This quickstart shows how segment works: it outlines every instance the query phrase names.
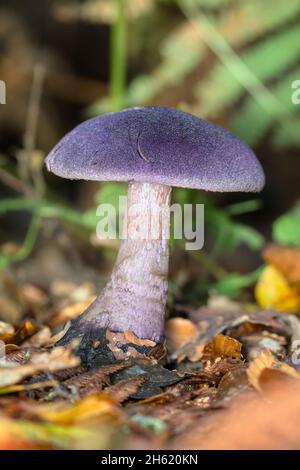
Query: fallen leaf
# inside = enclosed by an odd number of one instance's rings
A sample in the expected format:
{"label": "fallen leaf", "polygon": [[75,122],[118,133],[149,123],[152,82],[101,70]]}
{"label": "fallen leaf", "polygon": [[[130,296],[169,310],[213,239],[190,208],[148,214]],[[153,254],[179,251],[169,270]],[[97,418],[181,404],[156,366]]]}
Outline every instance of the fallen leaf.
{"label": "fallen leaf", "polygon": [[18,423],[12,420],[2,416],[0,416],[0,450],[31,450],[40,448],[36,443],[30,442],[22,431],[18,426]]}
{"label": "fallen leaf", "polygon": [[297,284],[297,287],[300,288],[300,249],[289,247],[287,246],[271,244],[269,245],[263,250],[262,255],[264,259],[267,263],[272,265],[281,272],[290,284]]}
{"label": "fallen leaf", "polygon": [[242,390],[248,386],[247,367],[245,364],[240,363],[225,373],[220,381],[218,385],[218,398],[222,399],[230,397],[238,393]]}
{"label": "fallen leaf", "polygon": [[96,298],[96,296],[91,296],[84,300],[68,306],[64,308],[55,314],[49,322],[49,326],[52,328],[63,324],[77,317],[83,313],[92,303]]}
{"label": "fallen leaf", "polygon": [[241,360],[242,356],[241,355],[241,348],[242,346],[240,342],[235,339],[225,335],[219,334],[213,338],[211,343],[212,355],[214,357],[229,358]]}
{"label": "fallen leaf", "polygon": [[10,342],[14,335],[15,331],[13,326],[5,322],[1,321],[0,322],[0,341],[2,341],[6,343]]}
{"label": "fallen leaf", "polygon": [[22,420],[17,421],[10,419],[0,417],[0,426],[2,430],[0,434],[0,449],[25,449],[62,448],[69,449],[73,447],[74,443],[87,438],[91,437],[91,431],[80,427],[71,426],[67,427],[49,423],[35,423],[30,421]]}
{"label": "fallen leaf", "polygon": [[11,385],[18,383],[27,377],[31,376],[40,371],[47,372],[47,371],[51,372],[62,369],[71,367],[75,367],[80,363],[80,359],[72,354],[72,352],[65,348],[61,347],[57,347],[50,352],[37,353],[33,353],[30,358],[30,361],[22,365],[16,363],[5,361],[0,364],[0,387]]}
{"label": "fallen leaf", "polygon": [[300,379],[300,373],[290,366],[286,364],[281,362],[275,358],[269,350],[264,350],[250,365],[247,371],[249,382],[257,391],[263,391],[260,383],[262,376],[263,372],[270,370],[285,374],[296,379]]}
{"label": "fallen leaf", "polygon": [[179,317],[175,317],[170,319],[166,322],[165,333],[167,344],[168,351],[172,354],[181,348],[189,342],[193,341],[197,338],[198,334],[197,326],[190,320]]}
{"label": "fallen leaf", "polygon": [[54,380],[48,380],[50,381],[41,382],[30,384],[13,385],[5,387],[0,387],[0,395],[13,394],[11,393],[26,392],[32,390],[45,388],[57,386],[58,382]]}
{"label": "fallen leaf", "polygon": [[150,340],[146,339],[141,339],[136,336],[133,332],[127,331],[123,333],[119,332],[114,332],[107,329],[105,333],[106,338],[108,342],[107,346],[112,352],[116,360],[125,360],[131,358],[142,358],[149,357],[152,349],[156,347],[156,343]]}
{"label": "fallen leaf", "polygon": [[205,362],[204,369],[194,376],[200,379],[202,383],[206,384],[208,383],[217,386],[224,375],[229,371],[236,368],[242,362],[239,362],[235,359],[218,357],[214,360],[209,360]]}
{"label": "fallen leaf", "polygon": [[226,330],[230,332],[229,335],[234,335],[235,338],[238,339],[244,335],[250,333],[259,331],[266,330],[266,329],[278,334],[289,337],[291,333],[291,328],[288,326],[291,321],[291,317],[283,313],[270,309],[266,309],[257,312],[253,314],[245,314],[234,321]]}
{"label": "fallen leaf", "polygon": [[136,395],[139,390],[146,380],[146,378],[142,376],[143,377],[135,377],[121,380],[114,384],[104,389],[104,393],[108,395],[113,401],[117,403],[121,403],[129,399],[131,396]]}
{"label": "fallen leaf", "polygon": [[180,365],[186,359],[187,359],[192,362],[197,362],[201,360],[203,356],[204,350],[206,346],[206,344],[201,342],[202,341],[197,338],[195,341],[189,342],[182,346],[182,348],[176,351],[170,356],[172,360],[176,360]]}
{"label": "fallen leaf", "polygon": [[241,339],[248,361],[254,360],[263,350],[267,349],[277,356],[285,357],[284,356],[286,352],[286,348],[288,341],[284,336],[280,336],[274,333],[264,330],[266,331],[261,331],[247,335],[248,334],[242,335]]}
{"label": "fallen leaf", "polygon": [[65,404],[64,401],[49,405],[42,405],[36,408],[36,412],[41,419],[58,424],[65,425],[80,424],[102,419],[108,416],[112,416],[116,418],[121,418],[122,414],[120,410],[109,396],[102,393],[95,393],[76,401],[74,404]]}
{"label": "fallen leaf", "polygon": [[276,268],[274,266],[268,265],[263,271],[255,287],[255,294],[258,304],[263,308],[273,308],[276,310],[292,313],[297,313],[300,309],[300,294],[298,290],[290,285],[282,273]]}
{"label": "fallen leaf", "polygon": [[75,376],[68,379],[63,382],[63,386],[71,390],[75,393],[82,397],[92,393],[98,392],[102,390],[110,381],[109,376],[127,367],[131,364],[123,362],[118,364],[111,364],[101,367],[97,370],[84,373]]}
{"label": "fallen leaf", "polygon": [[[21,349],[20,347],[13,345],[8,344],[7,346],[6,344],[6,356],[5,358],[6,362],[10,362],[22,364],[29,362],[32,352],[36,352],[34,348],[29,348]],[[0,370],[1,372],[1,367]]]}
{"label": "fallen leaf", "polygon": [[11,341],[14,344],[19,345],[23,343],[23,342],[31,337],[41,330],[42,327],[35,324],[30,321],[27,320],[18,328],[14,336]]}
{"label": "fallen leaf", "polygon": [[29,339],[22,343],[22,347],[40,347],[44,346],[48,344],[51,337],[51,331],[49,327],[42,327],[42,329],[29,338]]}
{"label": "fallen leaf", "polygon": [[50,338],[47,344],[49,346],[54,345],[61,339],[62,339],[68,330],[71,324],[71,322],[70,321],[65,324],[63,329],[51,337]]}
{"label": "fallen leaf", "polygon": [[139,338],[131,331],[125,331],[124,334],[124,338],[126,343],[131,343],[138,346],[145,347],[152,347],[156,346],[156,343],[148,339],[143,339]]}
{"label": "fallen leaf", "polygon": [[140,399],[149,397],[155,394],[159,394],[162,390],[162,388],[178,382],[183,378],[176,371],[172,371],[167,369],[156,363],[154,364],[148,363],[146,364],[134,364],[121,371],[116,373],[113,377],[113,382],[116,383],[124,379],[130,379],[134,377],[143,377],[145,381],[140,389],[133,397]]}

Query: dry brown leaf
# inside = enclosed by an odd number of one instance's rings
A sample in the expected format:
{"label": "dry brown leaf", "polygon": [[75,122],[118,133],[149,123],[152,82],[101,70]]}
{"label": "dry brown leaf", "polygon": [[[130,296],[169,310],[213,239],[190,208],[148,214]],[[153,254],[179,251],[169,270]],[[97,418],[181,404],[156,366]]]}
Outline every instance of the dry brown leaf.
{"label": "dry brown leaf", "polygon": [[97,371],[83,373],[70,378],[64,381],[63,385],[69,389],[76,391],[76,393],[82,397],[92,393],[98,392],[102,390],[105,385],[109,384],[110,381],[109,376],[127,367],[128,367],[129,363],[122,363],[118,364],[111,364],[100,367]]}
{"label": "dry brown leaf", "polygon": [[288,282],[292,284],[297,284],[300,288],[300,249],[279,245],[271,244],[264,249],[262,254],[264,259],[270,264],[276,267],[284,275]]}
{"label": "dry brown leaf", "polygon": [[6,343],[10,342],[14,335],[15,331],[13,326],[8,323],[0,321],[0,340]]}
{"label": "dry brown leaf", "polygon": [[72,352],[65,348],[61,347],[57,347],[50,352],[37,353],[33,353],[30,358],[30,362],[22,365],[15,363],[6,361],[1,363],[0,370],[0,387],[11,385],[21,382],[25,378],[31,376],[40,371],[47,372],[51,372],[70,367],[75,367],[80,364],[80,359],[72,354]]}
{"label": "dry brown leaf", "polygon": [[11,341],[14,344],[19,345],[23,343],[23,342],[31,337],[41,330],[41,326],[39,326],[35,324],[28,320],[26,320],[19,328],[16,332],[14,336]]}
{"label": "dry brown leaf", "polygon": [[179,350],[185,345],[190,342],[192,342],[197,338],[198,332],[196,325],[189,320],[180,317],[170,318],[166,323],[165,333],[167,341],[167,347],[170,353],[172,354]]}
{"label": "dry brown leaf", "polygon": [[125,401],[132,396],[136,394],[146,380],[144,377],[135,377],[131,378],[128,378],[121,380],[115,384],[106,388],[103,392],[108,395],[113,401],[117,403],[121,403]]}
{"label": "dry brown leaf", "polygon": [[256,390],[261,391],[262,389],[261,384],[262,374],[267,371],[274,371],[285,374],[296,379],[300,379],[300,373],[290,366],[281,362],[274,357],[270,351],[266,349],[267,350],[262,351],[260,355],[251,363],[247,371],[248,378],[250,383]]}
{"label": "dry brown leaf", "polygon": [[247,367],[244,363],[240,363],[233,367],[224,374],[220,381],[218,385],[218,398],[223,399],[228,397],[232,397],[234,394],[238,393],[245,388],[249,386],[247,374]]}
{"label": "dry brown leaf", "polygon": [[[134,335],[131,331],[127,331],[122,333],[113,332],[107,329],[106,332],[106,337],[108,341],[107,347],[112,351],[114,355],[117,360],[125,360],[129,358],[144,358],[146,354],[142,351],[140,351],[134,347],[135,346],[142,348],[154,348],[156,345],[156,343],[150,340],[145,339],[141,339]],[[123,350],[123,345],[125,347]]]}
{"label": "dry brown leaf", "polygon": [[30,348],[26,349],[22,349],[18,346],[9,344],[7,345],[6,346],[6,355],[5,360],[8,362],[12,362],[19,363],[23,364],[29,362],[31,353],[32,351]]}
{"label": "dry brown leaf", "polygon": [[212,348],[212,355],[215,357],[227,358],[231,358],[241,360],[242,356],[241,355],[241,348],[242,346],[240,342],[235,339],[224,335],[220,334],[215,336],[210,344]]}
{"label": "dry brown leaf", "polygon": [[51,337],[51,331],[49,327],[43,327],[43,328],[27,340],[26,341],[22,343],[22,347],[40,347],[44,346],[48,344]]}
{"label": "dry brown leaf", "polygon": [[131,331],[125,331],[124,334],[125,343],[132,343],[135,345],[143,347],[152,347],[156,346],[156,343],[148,339],[143,339],[139,338]]}
{"label": "dry brown leaf", "polygon": [[206,345],[204,344],[197,344],[197,342],[191,343],[193,342],[185,344],[182,349],[178,351],[178,358],[177,356],[178,363],[182,363],[187,357],[191,362],[196,362],[202,359],[203,355]]}
{"label": "dry brown leaf", "polygon": [[96,298],[94,295],[84,300],[68,306],[64,308],[55,314],[49,322],[49,326],[52,328],[63,324],[81,315],[92,303]]}
{"label": "dry brown leaf", "polygon": [[263,350],[268,349],[272,353],[278,356],[284,357],[286,353],[286,348],[288,345],[288,341],[286,337],[275,334],[265,330],[254,333],[246,334],[242,336],[241,341],[247,357],[248,361],[254,360]]}
{"label": "dry brown leaf", "polygon": [[0,395],[4,395],[21,392],[45,388],[54,387],[58,385],[58,382],[55,380],[49,380],[47,381],[34,383],[32,384],[21,384],[13,385],[5,387],[0,387]]}
{"label": "dry brown leaf", "polygon": [[63,329],[51,337],[50,338],[47,344],[47,346],[51,346],[56,344],[60,339],[62,339],[68,330],[71,324],[70,320],[69,322],[66,323]]}

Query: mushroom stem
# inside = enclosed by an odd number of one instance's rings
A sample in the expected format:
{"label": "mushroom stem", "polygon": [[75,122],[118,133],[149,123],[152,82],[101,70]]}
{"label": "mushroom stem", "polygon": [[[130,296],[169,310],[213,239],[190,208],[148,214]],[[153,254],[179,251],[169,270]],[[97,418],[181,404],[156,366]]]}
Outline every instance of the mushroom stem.
{"label": "mushroom stem", "polygon": [[123,235],[125,233],[110,280],[102,292],[79,320],[77,328],[90,328],[107,327],[113,331],[125,332],[129,330],[134,332],[138,337],[158,342],[162,340],[163,334],[168,283],[169,245],[170,213],[171,187],[166,185],[130,182],[128,191],[127,212],[123,226]]}

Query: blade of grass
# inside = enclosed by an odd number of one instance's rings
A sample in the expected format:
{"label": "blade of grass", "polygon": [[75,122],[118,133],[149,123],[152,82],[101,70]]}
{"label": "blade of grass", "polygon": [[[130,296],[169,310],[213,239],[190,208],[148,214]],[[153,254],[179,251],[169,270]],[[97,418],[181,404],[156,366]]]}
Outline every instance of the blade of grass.
{"label": "blade of grass", "polygon": [[199,35],[207,45],[216,55],[219,59],[228,69],[232,74],[242,85],[245,89],[266,113],[274,117],[280,124],[286,128],[291,137],[294,137],[287,125],[287,121],[295,119],[288,107],[273,94],[247,65],[243,61],[214,25],[212,21],[204,14],[199,5],[189,0],[177,0],[178,5],[183,14],[193,27],[198,31]]}
{"label": "blade of grass", "polygon": [[126,23],[125,0],[114,0],[116,13],[116,17],[113,23],[111,33],[111,42],[110,49],[111,75],[110,79],[111,93],[111,105],[113,111],[117,111],[123,108],[124,103],[126,72]]}
{"label": "blade of grass", "polygon": [[225,210],[229,215],[234,216],[248,213],[256,211],[262,208],[263,203],[262,200],[258,199],[252,199],[250,200],[244,201],[232,204],[226,206]]}

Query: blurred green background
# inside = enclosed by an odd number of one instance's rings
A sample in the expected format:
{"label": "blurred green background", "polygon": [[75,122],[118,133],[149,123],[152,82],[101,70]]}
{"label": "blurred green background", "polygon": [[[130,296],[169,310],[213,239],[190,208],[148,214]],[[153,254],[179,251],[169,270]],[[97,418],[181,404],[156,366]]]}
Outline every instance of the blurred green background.
{"label": "blurred green background", "polygon": [[[293,82],[300,79],[300,0],[159,0],[0,0],[0,79],[6,81],[7,103],[0,106],[0,265],[1,269],[0,318],[7,318],[10,307],[18,303],[18,287],[27,284],[46,294],[57,292],[57,281],[71,282],[79,288],[90,282],[88,292],[96,292],[105,281],[116,253],[117,243],[99,244],[94,235],[97,219],[94,208],[101,202],[115,201],[118,195],[126,193],[126,185],[112,183],[70,182],[46,173],[43,163],[46,154],[66,132],[88,117],[128,107],[148,104],[172,106],[208,119],[234,132],[254,149],[266,172],[267,184],[262,194],[221,194],[179,189],[174,190],[174,200],[181,202],[205,202],[206,239],[204,250],[186,252],[182,242],[172,241],[170,304],[190,303],[200,305],[212,292],[251,300],[251,287],[258,277],[262,263],[260,252],[266,242],[272,240],[300,247],[299,173],[300,105],[292,104]],[[18,316],[29,314],[25,307]]]}

